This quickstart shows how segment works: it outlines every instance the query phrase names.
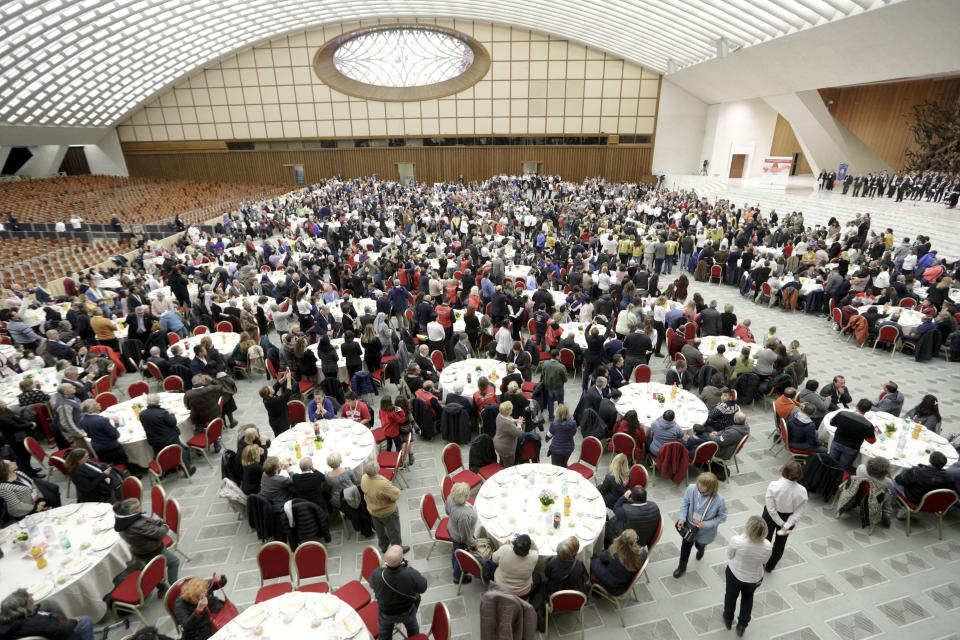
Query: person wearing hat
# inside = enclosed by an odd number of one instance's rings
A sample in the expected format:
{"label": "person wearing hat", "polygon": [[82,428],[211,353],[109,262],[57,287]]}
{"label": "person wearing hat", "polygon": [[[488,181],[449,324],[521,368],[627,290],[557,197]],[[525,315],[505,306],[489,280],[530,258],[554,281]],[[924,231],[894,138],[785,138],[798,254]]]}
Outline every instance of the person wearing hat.
{"label": "person wearing hat", "polygon": [[[164,555],[166,562],[167,583],[173,584],[178,580],[180,560],[177,554],[164,546],[164,539],[171,531],[162,521],[142,512],[141,502],[135,498],[128,498],[114,505],[115,519],[114,528],[122,539],[126,542],[134,558],[143,566],[158,555]],[[167,587],[161,582],[157,588],[159,595],[163,595]]]}

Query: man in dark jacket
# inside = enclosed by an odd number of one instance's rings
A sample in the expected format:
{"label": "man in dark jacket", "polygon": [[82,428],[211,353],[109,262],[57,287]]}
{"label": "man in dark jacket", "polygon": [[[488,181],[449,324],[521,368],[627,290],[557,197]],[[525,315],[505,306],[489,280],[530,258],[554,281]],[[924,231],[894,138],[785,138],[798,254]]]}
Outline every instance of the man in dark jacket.
{"label": "man in dark jacket", "polygon": [[184,465],[189,469],[191,476],[197,469],[191,465],[189,449],[181,440],[181,433],[174,415],[160,406],[159,394],[148,394],[147,399],[147,407],[140,414],[140,420],[149,443],[155,454],[159,453],[163,448],[172,444],[177,444],[182,448]]}
{"label": "man in dark jacket", "polygon": [[128,338],[139,340],[142,344],[146,342],[154,322],[159,320],[148,311],[149,307],[142,305],[137,307],[133,312],[127,315],[125,321],[128,333]]}
{"label": "man in dark jacket", "polygon": [[[127,498],[114,506],[115,516],[114,528],[129,547],[132,554],[142,567],[157,555],[164,555],[166,559],[168,584],[174,584],[178,578],[180,560],[176,553],[166,548],[163,543],[164,538],[169,535],[170,531],[166,524],[142,512],[141,502],[135,498]],[[167,588],[161,583],[158,587],[158,593],[162,596]]]}
{"label": "man in dark jacket", "polygon": [[[894,479],[894,486],[895,490],[913,504],[918,505],[926,493],[939,489],[954,489],[954,483],[952,477],[943,469],[947,461],[945,455],[939,451],[934,451],[929,458],[929,465],[920,464],[898,474]],[[898,519],[905,519],[905,509],[901,506],[897,514]]]}
{"label": "man in dark jacket", "polygon": [[58,615],[44,611],[39,611],[29,591],[20,587],[5,597],[0,605],[0,638],[42,637],[51,640],[94,640],[93,624],[89,616],[63,619]]}
{"label": "man in dark jacket", "polygon": [[385,565],[372,571],[369,582],[376,596],[378,607],[379,638],[391,638],[395,624],[403,624],[406,630],[406,637],[416,636],[419,632],[417,613],[419,602],[419,595],[427,590],[427,581],[421,573],[411,567],[403,557],[403,548],[399,545],[391,545],[384,554]]}
{"label": "man in dark jacket", "polygon": [[733,417],[733,424],[719,432],[714,431],[707,436],[708,439],[717,442],[719,447],[716,456],[718,459],[729,460],[731,459],[739,443],[744,436],[749,434],[750,430],[749,426],[746,422],[746,415],[738,410]]}
{"label": "man in dark jacket", "polygon": [[626,529],[632,529],[636,531],[638,539],[636,543],[640,546],[648,545],[656,532],[661,516],[658,505],[651,501],[647,501],[647,494],[644,487],[637,485],[625,492],[623,496],[619,497],[613,508],[614,516],[607,523],[604,543],[606,547]]}
{"label": "man in dark jacket", "polygon": [[700,328],[700,336],[714,336],[721,335],[722,331],[721,315],[717,309],[717,300],[711,300],[708,307],[703,309],[697,319],[697,323]]}
{"label": "man in dark jacket", "polygon": [[330,501],[331,491],[324,474],[314,469],[313,460],[309,457],[303,457],[299,462],[301,473],[291,474],[295,497],[309,501],[319,506],[325,514],[330,511]]}
{"label": "man in dark jacket", "polygon": [[[209,375],[195,375],[192,380],[192,388],[185,393],[183,399],[184,406],[190,410],[190,419],[195,433],[201,433],[208,423],[221,415],[219,401],[223,393],[223,388],[214,381]],[[218,442],[215,446],[215,451],[219,452],[220,447]]]}

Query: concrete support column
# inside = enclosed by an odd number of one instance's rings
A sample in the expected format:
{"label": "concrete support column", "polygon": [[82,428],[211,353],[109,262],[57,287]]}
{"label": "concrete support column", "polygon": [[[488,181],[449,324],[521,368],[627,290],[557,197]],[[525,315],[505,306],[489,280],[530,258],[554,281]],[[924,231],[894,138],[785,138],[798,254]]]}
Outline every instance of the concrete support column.
{"label": "concrete support column", "polygon": [[95,144],[89,145],[84,145],[85,154],[91,173],[97,175],[129,176],[116,128],[111,128],[102,139]]}
{"label": "concrete support column", "polygon": [[23,175],[35,178],[41,178],[50,176],[56,174],[67,152],[68,147],[63,145],[39,145],[29,147],[32,156],[17,173]]}

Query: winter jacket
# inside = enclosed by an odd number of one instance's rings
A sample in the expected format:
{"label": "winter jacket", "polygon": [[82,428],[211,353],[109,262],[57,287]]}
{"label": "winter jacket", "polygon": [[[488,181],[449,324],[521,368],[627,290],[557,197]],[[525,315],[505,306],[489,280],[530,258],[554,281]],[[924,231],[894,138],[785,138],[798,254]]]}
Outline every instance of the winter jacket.
{"label": "winter jacket", "polygon": [[[696,544],[704,545],[714,541],[720,524],[727,520],[727,509],[724,498],[718,494],[713,498],[702,517],[705,526],[697,531]],[[679,518],[686,522],[692,522],[698,503],[702,503],[701,508],[711,499],[700,494],[697,483],[689,484],[681,501]]]}
{"label": "winter jacket", "polygon": [[130,515],[116,515],[114,528],[129,547],[131,552],[139,561],[146,563],[164,550],[163,540],[169,533],[168,526],[159,520],[142,513],[137,513]]}

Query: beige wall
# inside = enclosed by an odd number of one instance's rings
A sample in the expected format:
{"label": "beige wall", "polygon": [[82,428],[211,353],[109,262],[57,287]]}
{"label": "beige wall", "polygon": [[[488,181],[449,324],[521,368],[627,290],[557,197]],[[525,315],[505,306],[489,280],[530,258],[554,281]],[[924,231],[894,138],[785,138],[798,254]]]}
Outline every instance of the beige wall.
{"label": "beige wall", "polygon": [[486,23],[455,20],[415,20],[459,30],[477,39],[491,54],[491,70],[476,85],[444,99],[413,102],[378,102],[348,97],[325,86],[310,67],[315,53],[328,40],[361,27],[379,24],[410,23],[414,20],[383,19],[327,26],[289,35],[229,57],[189,78],[140,109],[118,128],[121,142],[399,136],[567,134],[653,134],[656,128],[659,74],[583,45],[536,32]]}

